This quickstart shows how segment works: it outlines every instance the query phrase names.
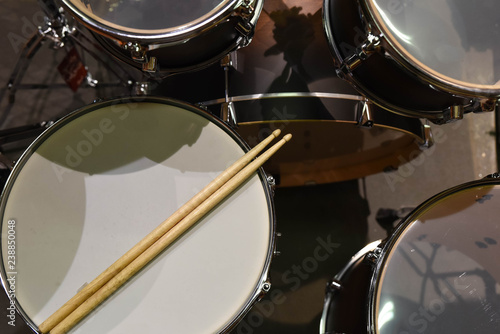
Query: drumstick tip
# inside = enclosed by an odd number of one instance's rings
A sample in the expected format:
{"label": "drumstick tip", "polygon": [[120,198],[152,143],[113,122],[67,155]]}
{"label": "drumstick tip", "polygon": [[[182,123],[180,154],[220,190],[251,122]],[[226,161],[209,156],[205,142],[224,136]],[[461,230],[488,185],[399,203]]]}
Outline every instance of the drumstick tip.
{"label": "drumstick tip", "polygon": [[283,137],[283,138],[286,142],[290,141],[291,137],[292,139],[292,134],[288,134]]}
{"label": "drumstick tip", "polygon": [[274,131],[273,130],[272,134],[275,138],[279,136],[281,132],[281,131],[282,130],[278,129]]}

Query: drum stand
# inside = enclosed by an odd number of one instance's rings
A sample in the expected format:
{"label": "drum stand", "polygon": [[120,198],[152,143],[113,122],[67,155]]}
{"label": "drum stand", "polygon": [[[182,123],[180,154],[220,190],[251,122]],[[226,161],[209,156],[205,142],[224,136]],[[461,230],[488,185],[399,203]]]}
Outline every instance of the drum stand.
{"label": "drum stand", "polygon": [[100,46],[93,42],[78,28],[74,25],[70,25],[63,12],[62,8],[58,8],[52,0],[39,0],[39,3],[45,13],[45,23],[43,27],[38,27],[38,29],[28,40],[21,51],[20,55],[7,84],[6,88],[0,92],[0,104],[3,100],[5,93],[8,93],[8,100],[9,104],[6,111],[0,121],[1,125],[10,111],[15,100],[15,94],[18,89],[39,89],[50,88],[56,86],[64,87],[66,84],[33,84],[21,85],[20,83],[28,68],[31,60],[40,48],[44,42],[50,41],[52,43],[51,47],[56,50],[70,46],[79,46],[94,59],[106,65],[107,70],[120,80],[115,83],[103,84],[92,78],[91,74],[87,71],[86,80],[86,85],[93,88],[108,87],[123,87],[130,91],[136,81],[132,77],[129,73],[125,72],[114,60],[106,55]]}
{"label": "drum stand", "polygon": [[[0,91],[0,104],[7,92],[8,96],[8,103],[0,119],[0,125],[4,122],[13,107],[15,100],[15,95],[18,89],[46,89],[56,87],[67,87],[66,83],[56,84],[20,84],[34,56],[45,42],[51,42],[51,47],[56,50],[69,47],[78,46],[97,61],[103,63],[108,71],[118,78],[118,82],[103,84],[93,78],[87,70],[85,81],[87,87],[95,88],[108,87],[124,87],[128,93],[133,93],[136,89],[136,95],[142,95],[145,89],[143,84],[136,80],[103,51],[101,47],[90,39],[79,29],[75,25],[70,25],[63,13],[62,8],[57,7],[53,0],[39,0],[39,4],[45,13],[45,23],[43,27],[38,27],[37,31],[30,37],[21,50],[16,64],[11,74],[6,87]],[[19,151],[23,151],[28,147],[32,140],[53,124],[55,119],[34,124],[0,130],[0,189],[2,189],[14,165]]]}

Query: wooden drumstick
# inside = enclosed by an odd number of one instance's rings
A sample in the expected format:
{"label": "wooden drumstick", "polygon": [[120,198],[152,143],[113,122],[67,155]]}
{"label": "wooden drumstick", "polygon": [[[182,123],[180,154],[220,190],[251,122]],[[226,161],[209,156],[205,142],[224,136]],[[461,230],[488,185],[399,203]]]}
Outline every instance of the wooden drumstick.
{"label": "wooden drumstick", "polygon": [[209,198],[198,206],[147,249],[131,262],[131,263],[118,273],[94,294],[87,299],[74,311],[51,330],[50,334],[60,334],[68,331],[121,286],[134,275],[191,227],[201,218],[211,210],[245,181],[259,168],[282,146],[292,138],[291,134],[287,134],[286,136],[249,164],[212,194]]}
{"label": "wooden drumstick", "polygon": [[83,302],[98,290],[120,271],[133,261],[136,257],[149,247],[190,212],[204,201],[246,165],[253,159],[273,140],[282,132],[278,129],[235,162],[186,203],[177,210],[167,219],[146,236],[137,244],[121,257],[62,306],[39,326],[39,330],[43,333],[47,333],[63,319],[76,309]]}

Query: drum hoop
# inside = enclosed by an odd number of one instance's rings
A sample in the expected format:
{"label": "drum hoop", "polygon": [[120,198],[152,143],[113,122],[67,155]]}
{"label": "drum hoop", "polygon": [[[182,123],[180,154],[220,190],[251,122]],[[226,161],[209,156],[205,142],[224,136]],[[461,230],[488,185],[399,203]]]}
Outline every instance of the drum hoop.
{"label": "drum hoop", "polygon": [[[48,138],[59,129],[68,123],[77,119],[81,116],[107,106],[130,102],[133,103],[140,103],[142,102],[164,104],[181,108],[187,111],[193,112],[202,117],[204,117],[225,132],[246,152],[250,149],[246,142],[238,134],[222,121],[211,114],[197,107],[176,99],[149,96],[145,97],[132,96],[134,97],[117,98],[95,103],[80,108],[66,115],[58,120],[39,135],[29,146],[23,153],[16,163],[10,174],[0,195],[0,231],[2,230],[4,221],[4,212],[7,200],[12,188],[16,181],[20,172],[26,163],[39,146]],[[236,316],[229,321],[220,332],[225,333],[236,326],[241,319],[250,311],[251,306],[257,302],[264,292],[264,285],[269,284],[269,273],[271,261],[275,251],[276,243],[276,217],[274,203],[272,199],[272,190],[265,173],[262,167],[257,172],[262,184],[268,208],[269,218],[269,233],[268,248],[265,261],[257,283],[249,297],[245,302],[240,309],[235,312]],[[18,302],[14,297],[14,304],[17,311],[25,322],[34,332],[38,333],[38,327],[30,318]],[[4,258],[1,246],[0,248],[0,281],[9,299],[8,288],[7,274],[3,260]]]}
{"label": "drum hoop", "polygon": [[197,103],[203,106],[208,106],[215,105],[227,102],[238,102],[258,100],[262,99],[279,98],[324,98],[339,99],[359,101],[366,101],[366,98],[357,95],[345,94],[332,93],[322,92],[280,92],[276,93],[271,93],[251,94],[247,95],[231,96],[227,98],[221,98]]}
{"label": "drum hoop", "polygon": [[383,268],[386,266],[389,254],[391,254],[399,239],[415,220],[423,214],[438,202],[460,191],[475,188],[479,186],[489,186],[500,185],[500,180],[493,177],[486,177],[480,180],[471,181],[445,190],[431,197],[418,206],[404,218],[400,221],[392,234],[380,244],[381,250],[379,259],[375,265],[370,282],[368,304],[368,332],[378,334],[377,325],[377,321],[378,307],[377,303],[380,292]]}
{"label": "drum hoop", "polygon": [[[75,15],[80,22],[92,30],[107,37],[120,41],[133,41],[138,42],[144,45],[150,43],[158,44],[172,42],[181,41],[191,36],[196,35],[224,19],[233,13],[241,4],[243,0],[224,0],[215,8],[203,16],[183,25],[164,29],[146,30],[148,29],[133,29],[106,21],[102,23],[99,17],[92,17],[88,15],[70,0],[62,0],[66,8]],[[255,11],[251,21],[253,24],[258,18],[263,0],[254,0],[261,3],[255,6]]]}
{"label": "drum hoop", "polygon": [[368,15],[364,16],[370,26],[375,25],[381,36],[383,36],[385,51],[392,55],[402,66],[416,75],[421,80],[425,82],[429,82],[433,85],[446,92],[471,97],[482,97],[487,98],[496,97],[500,97],[500,84],[492,85],[476,84],[452,78],[442,74],[426,65],[417,59],[412,55],[407,50],[395,37],[391,30],[386,23],[375,3],[374,0],[357,0]]}

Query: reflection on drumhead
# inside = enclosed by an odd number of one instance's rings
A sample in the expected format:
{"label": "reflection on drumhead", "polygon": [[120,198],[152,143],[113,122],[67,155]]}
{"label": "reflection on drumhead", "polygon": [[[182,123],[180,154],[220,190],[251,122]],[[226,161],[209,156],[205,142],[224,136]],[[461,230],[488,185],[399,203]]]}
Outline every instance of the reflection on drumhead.
{"label": "reflection on drumhead", "polygon": [[405,49],[409,56],[419,61],[422,65],[431,69],[435,75],[476,85],[488,85],[497,89],[500,78],[500,50],[497,42],[500,37],[500,22],[495,9],[497,5],[492,1],[473,2],[466,0],[426,0],[422,1],[404,0],[370,0],[369,2],[380,16],[381,23],[390,35],[388,38],[393,38]]}
{"label": "reflection on drumhead", "polygon": [[93,0],[82,1],[76,0],[68,0],[68,2],[89,18],[97,21],[102,25],[122,30],[123,32],[148,33],[154,33],[165,32],[169,30],[180,29],[183,25],[192,24],[204,17],[212,13],[230,0],[214,1],[188,1],[128,0],[95,1]]}
{"label": "reflection on drumhead", "polygon": [[387,256],[379,280],[376,299],[377,319],[377,328],[381,334],[388,333],[444,333],[473,332],[490,333],[497,332],[500,327],[500,272],[497,255],[500,247],[500,231],[497,211],[500,186],[478,186],[459,191],[425,206],[414,220],[409,221]]}

